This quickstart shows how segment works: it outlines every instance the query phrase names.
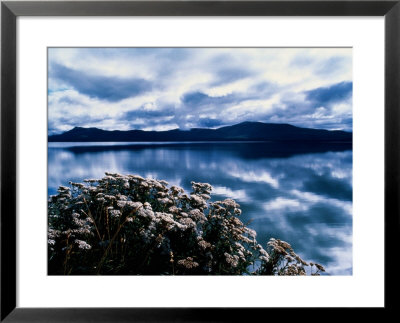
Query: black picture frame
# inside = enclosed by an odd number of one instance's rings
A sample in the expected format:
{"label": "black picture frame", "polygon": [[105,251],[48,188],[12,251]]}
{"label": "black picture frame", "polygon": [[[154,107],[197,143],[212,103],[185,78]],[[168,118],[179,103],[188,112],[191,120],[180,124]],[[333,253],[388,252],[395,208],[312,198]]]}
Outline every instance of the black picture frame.
{"label": "black picture frame", "polygon": [[[2,1],[1,6],[1,322],[125,322],[214,321],[242,321],[271,319],[272,314],[280,315],[280,319],[294,317],[306,309],[284,308],[109,308],[16,308],[17,293],[16,276],[16,188],[16,137],[17,133],[16,118],[16,39],[17,35],[16,20],[18,16],[384,16],[385,24],[385,199],[385,308],[367,309],[369,318],[379,317],[382,321],[382,315],[397,309],[395,289],[399,284],[399,275],[395,265],[400,223],[399,217],[400,143],[399,139],[400,103],[400,0],[390,1],[272,1],[264,0],[260,1],[85,1],[42,1]],[[338,309],[326,308],[329,316],[334,319],[339,317]],[[309,319],[325,319],[310,313]],[[354,309],[342,309],[348,313]]]}

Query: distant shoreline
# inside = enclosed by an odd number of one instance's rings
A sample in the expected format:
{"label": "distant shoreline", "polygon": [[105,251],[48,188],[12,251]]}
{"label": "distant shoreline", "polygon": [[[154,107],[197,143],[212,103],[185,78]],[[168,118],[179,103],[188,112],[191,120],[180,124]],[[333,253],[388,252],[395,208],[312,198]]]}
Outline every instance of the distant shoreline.
{"label": "distant shoreline", "polygon": [[48,136],[48,142],[192,142],[276,142],[280,143],[293,142],[352,142],[352,133],[339,130],[330,130],[306,128],[302,128],[287,124],[281,124],[254,122],[245,122],[235,125],[223,127],[217,129],[195,128],[188,130],[181,130],[177,129],[165,131],[154,131],[132,130],[123,131],[115,130],[112,131],[95,128],[88,128],[76,127],[62,134]]}

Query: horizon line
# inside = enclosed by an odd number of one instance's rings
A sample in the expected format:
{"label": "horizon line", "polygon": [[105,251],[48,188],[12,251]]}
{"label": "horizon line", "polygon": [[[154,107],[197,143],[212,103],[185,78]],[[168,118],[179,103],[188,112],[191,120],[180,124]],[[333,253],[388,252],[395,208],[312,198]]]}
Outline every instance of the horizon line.
{"label": "horizon line", "polygon": [[166,130],[153,130],[131,129],[125,130],[117,129],[109,130],[96,127],[92,127],[76,126],[70,129],[57,134],[52,134],[47,136],[55,136],[63,134],[70,131],[74,129],[95,129],[99,130],[112,132],[113,131],[133,131],[154,132],[164,132],[177,130],[180,131],[190,131],[194,129],[211,130],[217,130],[226,127],[228,127],[248,123],[270,124],[283,125],[287,125],[298,128],[307,129],[321,130],[330,131],[340,131],[348,133],[352,133],[354,131],[350,131],[341,129],[332,129],[314,128],[301,126],[297,126],[289,123],[277,123],[271,122],[251,121],[245,121],[237,123],[228,125],[222,125],[216,128],[196,127],[187,129],[175,128],[170,129]]}

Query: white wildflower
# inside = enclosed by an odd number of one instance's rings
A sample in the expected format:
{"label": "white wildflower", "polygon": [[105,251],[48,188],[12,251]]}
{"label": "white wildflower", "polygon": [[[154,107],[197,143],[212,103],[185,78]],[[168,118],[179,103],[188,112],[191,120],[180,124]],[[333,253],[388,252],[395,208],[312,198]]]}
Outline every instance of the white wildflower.
{"label": "white wildflower", "polygon": [[197,221],[206,221],[207,219],[204,214],[203,212],[202,212],[198,209],[194,209],[189,212],[189,214],[190,216]]}
{"label": "white wildflower", "polygon": [[171,186],[170,190],[172,194],[172,195],[177,196],[179,194],[184,192],[185,191],[181,188],[176,186]]}
{"label": "white wildflower", "polygon": [[188,218],[182,218],[179,220],[179,224],[180,223],[184,225],[188,227],[186,228],[195,228],[196,226],[196,224],[192,219]]}
{"label": "white wildflower", "polygon": [[121,214],[120,210],[116,210],[112,209],[109,211],[109,215],[113,218],[118,218],[122,215]]}
{"label": "white wildflower", "polygon": [[124,208],[127,202],[123,200],[119,200],[118,202],[117,200],[117,206],[120,208]]}
{"label": "white wildflower", "polygon": [[211,244],[207,242],[204,240],[199,240],[198,243],[199,247],[203,249],[204,250],[211,247]]}
{"label": "white wildflower", "polygon": [[138,202],[126,201],[126,202],[125,206],[133,209],[137,209],[136,210],[142,207],[144,205],[140,202]]}
{"label": "white wildflower", "polygon": [[164,197],[166,198],[159,198],[157,199],[160,204],[164,205],[168,204],[172,202],[168,197]]}
{"label": "white wildflower", "polygon": [[84,182],[93,183],[95,183],[99,181],[96,179],[84,179]]}
{"label": "white wildflower", "polygon": [[155,218],[154,214],[152,210],[148,208],[140,208],[138,212],[138,216],[146,218],[154,219]]}
{"label": "white wildflower", "polygon": [[245,231],[250,237],[255,238],[257,234],[255,230],[251,229],[246,227],[245,230]]}
{"label": "white wildflower", "polygon": [[91,247],[87,242],[80,240],[76,239],[78,240],[73,241],[76,242],[74,243],[78,245],[78,248],[85,250],[87,250],[91,249]]}
{"label": "white wildflower", "polygon": [[192,269],[198,267],[199,265],[198,263],[194,261],[192,257],[187,257],[186,259],[180,260],[176,263],[179,265],[188,269]]}
{"label": "white wildflower", "polygon": [[225,259],[225,261],[233,267],[236,268],[238,265],[239,261],[239,257],[236,255],[231,255],[227,253],[224,253]]}
{"label": "white wildflower", "polygon": [[199,196],[194,194],[190,195],[190,197],[191,202],[195,205],[193,206],[195,206],[202,209],[205,208],[206,208],[207,205],[205,200]]}

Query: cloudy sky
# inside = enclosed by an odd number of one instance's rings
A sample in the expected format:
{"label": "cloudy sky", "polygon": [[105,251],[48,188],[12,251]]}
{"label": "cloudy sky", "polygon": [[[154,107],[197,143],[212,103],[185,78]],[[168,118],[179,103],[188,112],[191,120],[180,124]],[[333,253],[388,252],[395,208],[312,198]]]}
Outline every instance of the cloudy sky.
{"label": "cloudy sky", "polygon": [[133,129],[152,130],[187,129],[197,127],[215,128],[245,121],[257,121],[277,123],[288,123],[299,126],[326,129],[352,130],[352,50],[348,48],[48,48],[48,98],[49,134],[61,133],[75,127],[96,127],[108,130],[126,130]]}

